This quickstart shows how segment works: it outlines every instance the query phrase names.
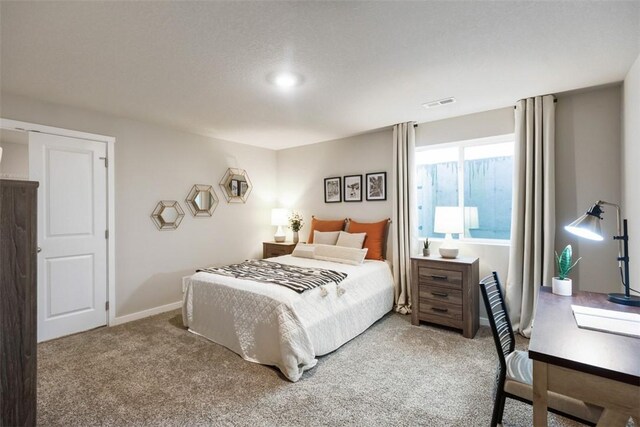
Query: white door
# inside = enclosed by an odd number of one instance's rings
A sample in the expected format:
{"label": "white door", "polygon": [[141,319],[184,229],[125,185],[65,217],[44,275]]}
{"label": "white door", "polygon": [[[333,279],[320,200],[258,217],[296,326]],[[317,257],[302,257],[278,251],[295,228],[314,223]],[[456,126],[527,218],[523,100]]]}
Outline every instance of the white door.
{"label": "white door", "polygon": [[38,256],[38,342],[107,325],[107,216],[106,143],[35,132],[29,132],[29,178],[40,183],[38,194],[38,244],[41,250]]}

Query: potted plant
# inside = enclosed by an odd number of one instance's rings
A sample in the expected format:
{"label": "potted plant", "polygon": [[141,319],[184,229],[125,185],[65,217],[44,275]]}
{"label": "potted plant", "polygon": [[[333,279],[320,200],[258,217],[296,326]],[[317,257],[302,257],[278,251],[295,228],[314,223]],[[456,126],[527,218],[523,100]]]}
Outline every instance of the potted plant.
{"label": "potted plant", "polygon": [[558,272],[558,276],[552,278],[552,292],[557,295],[568,296],[572,296],[572,280],[568,276],[570,272],[577,264],[581,258],[572,263],[572,249],[571,245],[567,245],[559,256],[557,252],[555,252],[556,265]]}
{"label": "potted plant", "polygon": [[288,219],[289,224],[289,228],[293,231],[293,242],[298,244],[299,238],[298,233],[304,225],[303,217],[300,213],[293,211]]}
{"label": "potted plant", "polygon": [[423,254],[424,256],[428,256],[430,255],[430,251],[429,246],[430,248],[430,243],[428,237],[426,237],[424,242],[423,249]]}

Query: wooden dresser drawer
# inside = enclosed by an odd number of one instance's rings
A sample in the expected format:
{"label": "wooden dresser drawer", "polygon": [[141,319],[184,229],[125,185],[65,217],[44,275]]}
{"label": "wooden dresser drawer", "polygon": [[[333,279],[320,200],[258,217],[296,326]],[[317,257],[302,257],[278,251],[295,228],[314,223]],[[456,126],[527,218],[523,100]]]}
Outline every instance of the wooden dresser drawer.
{"label": "wooden dresser drawer", "polygon": [[268,258],[291,254],[296,247],[296,243],[288,242],[278,243],[280,242],[263,242],[263,258]]}
{"label": "wooden dresser drawer", "polygon": [[419,313],[421,318],[426,315],[428,317],[435,316],[452,320],[459,321],[463,320],[462,305],[449,303],[441,301],[426,300],[422,299],[419,306]]}
{"label": "wooden dresser drawer", "polygon": [[289,254],[289,252],[286,248],[280,247],[273,247],[268,250],[267,258],[268,257],[272,257],[285,255]]}
{"label": "wooden dresser drawer", "polygon": [[411,258],[412,262],[411,270],[412,320],[412,325],[419,325],[422,321],[462,330],[463,337],[474,338],[479,326],[479,260],[475,258],[465,258],[447,259],[436,256],[416,256]]}
{"label": "wooden dresser drawer", "polygon": [[458,289],[445,288],[428,285],[419,284],[419,298],[422,300],[429,300],[433,302],[447,302],[453,304],[462,305],[463,300],[462,297],[462,291]]}
{"label": "wooden dresser drawer", "polygon": [[420,284],[430,284],[435,286],[462,289],[463,276],[461,271],[448,270],[419,266],[418,279]]}

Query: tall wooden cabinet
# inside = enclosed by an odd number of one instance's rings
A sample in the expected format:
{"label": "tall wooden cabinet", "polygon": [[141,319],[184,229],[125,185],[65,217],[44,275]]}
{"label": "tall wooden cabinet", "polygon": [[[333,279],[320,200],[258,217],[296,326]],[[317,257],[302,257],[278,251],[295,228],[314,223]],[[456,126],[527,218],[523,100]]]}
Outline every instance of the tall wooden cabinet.
{"label": "tall wooden cabinet", "polygon": [[37,288],[36,274],[37,270],[37,182],[5,180],[0,180],[0,384],[0,425],[19,426],[35,425],[36,421],[37,361],[37,310],[36,306]]}

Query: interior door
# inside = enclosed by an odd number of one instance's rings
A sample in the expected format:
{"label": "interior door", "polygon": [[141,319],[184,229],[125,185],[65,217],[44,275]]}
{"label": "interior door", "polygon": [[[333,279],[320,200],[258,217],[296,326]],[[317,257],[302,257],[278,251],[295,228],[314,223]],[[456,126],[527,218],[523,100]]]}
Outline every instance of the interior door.
{"label": "interior door", "polygon": [[38,194],[38,244],[40,248],[38,259],[38,342],[107,325],[107,214],[106,143],[35,132],[29,132],[29,178],[40,183]]}

